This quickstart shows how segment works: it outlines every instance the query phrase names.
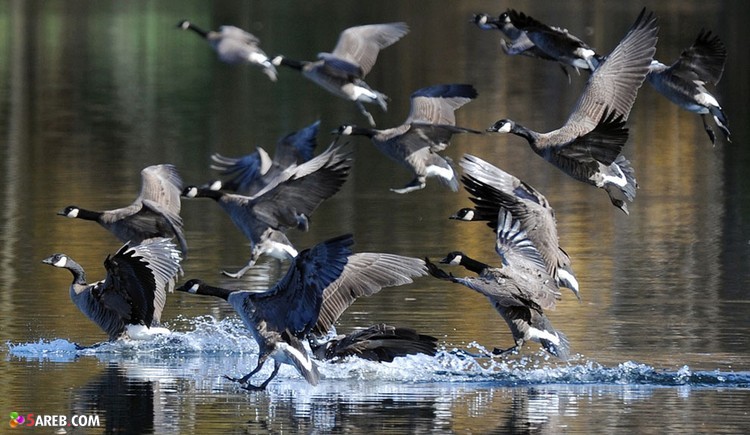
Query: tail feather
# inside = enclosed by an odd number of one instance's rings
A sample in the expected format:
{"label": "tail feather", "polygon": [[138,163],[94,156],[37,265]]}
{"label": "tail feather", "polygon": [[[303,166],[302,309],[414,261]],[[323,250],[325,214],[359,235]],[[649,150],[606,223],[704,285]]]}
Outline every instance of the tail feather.
{"label": "tail feather", "polygon": [[717,125],[724,135],[727,141],[731,143],[731,134],[728,127],[728,120],[724,112],[721,107],[717,106],[710,106],[709,110],[712,116]]}
{"label": "tail feather", "polygon": [[626,185],[621,187],[620,188],[623,193],[629,201],[634,201],[636,194],[636,190],[638,186],[634,173],[635,173],[634,169],[631,164],[623,155],[619,155],[614,162],[621,170],[626,179]]}

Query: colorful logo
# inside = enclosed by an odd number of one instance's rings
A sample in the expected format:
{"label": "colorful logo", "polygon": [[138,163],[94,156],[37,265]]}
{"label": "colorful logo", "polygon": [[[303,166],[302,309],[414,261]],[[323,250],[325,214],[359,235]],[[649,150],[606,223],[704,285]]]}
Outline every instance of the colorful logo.
{"label": "colorful logo", "polygon": [[25,418],[21,415],[20,415],[16,412],[11,412],[10,415],[10,420],[9,424],[11,428],[14,428],[18,426],[23,424],[25,422]]}

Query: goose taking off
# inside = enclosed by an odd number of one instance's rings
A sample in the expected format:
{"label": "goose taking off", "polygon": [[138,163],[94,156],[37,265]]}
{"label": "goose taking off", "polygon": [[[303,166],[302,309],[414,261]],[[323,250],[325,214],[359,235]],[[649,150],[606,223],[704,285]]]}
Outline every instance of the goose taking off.
{"label": "goose taking off", "polygon": [[105,211],[91,211],[72,205],[66,207],[56,214],[67,217],[95,221],[113,234],[122,242],[137,245],[147,239],[158,237],[176,238],[184,257],[187,253],[187,245],[183,230],[183,224],[180,214],[181,205],[180,200],[180,195],[182,188],[182,181],[175,167],[170,164],[148,166],[141,171],[142,184],[140,194],[131,205],[123,208]]}
{"label": "goose taking off", "polygon": [[679,58],[670,66],[665,65],[655,59],[651,64],[647,78],[655,89],[675,104],[684,109],[701,115],[704,127],[712,143],[715,144],[715,135],[712,128],[708,124],[706,118],[707,113],[711,115],[728,142],[731,142],[731,135],[728,126],[727,118],[716,98],[705,87],[706,83],[716,85],[719,81],[723,73],[727,54],[726,48],[720,39],[709,31],[701,31],[692,46],[682,52]]}
{"label": "goose taking off", "polygon": [[494,268],[471,258],[460,252],[451,252],[441,263],[453,265],[461,265],[479,276],[475,277],[456,277],[445,272],[427,259],[427,267],[434,277],[464,285],[486,296],[508,325],[515,341],[515,346],[506,350],[495,349],[492,354],[500,354],[517,350],[527,341],[538,341],[547,351],[563,360],[569,357],[569,344],[567,338],[552,327],[551,323],[544,314],[544,310],[554,309],[559,293],[555,281],[546,271],[541,255],[530,240],[518,221],[514,220],[510,212],[504,210],[498,218],[498,244],[503,260],[503,268]]}
{"label": "goose taking off", "polygon": [[166,299],[166,293],[173,290],[180,268],[181,255],[173,243],[165,238],[148,239],[137,245],[124,245],[113,255],[106,257],[104,264],[107,274],[105,279],[91,284],[87,283],[84,270],[81,266],[66,254],[57,253],[41,261],[55,267],[68,269],[73,274],[73,281],[70,287],[70,297],[81,312],[108,334],[109,340],[113,341],[125,336],[133,336],[134,326],[152,327],[158,325]]}
{"label": "goose taking off", "polygon": [[312,159],[317,145],[317,137],[320,121],[316,122],[298,131],[289,134],[280,139],[276,145],[273,160],[263,148],[259,147],[254,153],[238,158],[225,157],[217,153],[211,156],[213,163],[210,167],[219,172],[222,176],[232,177],[218,183],[214,182],[209,184],[213,190],[224,190],[248,196],[256,194],[287,168],[292,165],[299,165]]}
{"label": "goose taking off", "polygon": [[314,344],[311,340],[311,349],[316,358],[320,360],[337,360],[352,356],[379,362],[391,362],[397,357],[416,354],[423,354],[434,356],[437,351],[437,338],[428,335],[420,334],[413,329],[382,324],[377,324],[364,329],[355,331],[346,335],[339,335],[321,344]]}
{"label": "goose taking off", "polygon": [[[298,254],[283,278],[265,292],[234,290],[211,286],[195,279],[190,280],[176,290],[195,294],[219,297],[227,301],[236,311],[259,345],[258,365],[249,373],[241,378],[226,378],[240,383],[244,388],[249,390],[264,389],[275,376],[282,364],[292,364],[310,384],[317,385],[320,376],[317,368],[301,341],[315,325],[322,302],[324,289],[341,276],[351,251],[352,235],[344,235],[321,243]],[[257,387],[249,383],[250,378],[260,370],[269,357],[274,358],[274,369],[270,377]]]}
{"label": "goose taking off", "polygon": [[407,34],[410,28],[403,22],[391,23],[366,25],[347,28],[340,35],[334,50],[330,53],[318,53],[318,61],[302,61],[290,59],[281,55],[276,56],[271,60],[274,65],[283,65],[301,71],[302,75],[334,95],[354,102],[372,126],[376,125],[372,116],[365,108],[363,103],[379,104],[383,111],[387,110],[387,96],[371,88],[364,80],[375,64],[379,51],[393,44]]}
{"label": "goose taking off", "polygon": [[628,132],[624,125],[653,58],[657,36],[656,20],[651,13],[647,14],[644,8],[626,35],[609,55],[605,57],[590,77],[582,94],[565,124],[556,130],[545,133],[538,133],[507,119],[498,120],[488,131],[514,134],[525,138],[536,153],[575,179],[604,189],[608,194],[613,205],[628,213],[627,204],[617,196],[622,195],[631,202],[634,198],[637,185],[632,165],[620,154],[628,136]]}
{"label": "goose taking off", "polygon": [[500,40],[502,49],[506,55],[521,55],[529,57],[558,62],[563,72],[570,83],[571,77],[566,67],[567,63],[561,62],[557,59],[549,55],[534,44],[529,38],[526,33],[513,25],[510,18],[509,10],[499,15],[498,19],[493,19],[490,15],[483,13],[474,15],[473,21],[480,29],[487,30],[498,30],[504,34],[508,39],[501,38]]}
{"label": "goose taking off", "polygon": [[216,52],[220,60],[228,64],[251,64],[256,65],[262,68],[264,73],[274,82],[277,80],[277,72],[275,67],[262,49],[259,48],[260,40],[255,36],[235,26],[221,26],[218,31],[205,31],[187,20],[183,20],[178,23],[177,27],[186,30],[191,30],[206,40]]}
{"label": "goose taking off", "polygon": [[[565,29],[546,25],[521,12],[510,9],[500,17],[500,21],[511,25],[524,32],[533,45],[550,57],[563,64],[570,65],[577,70],[582,69],[593,71],[597,68],[602,58],[587,44],[577,37],[571,34]],[[525,48],[526,44],[522,44],[519,49]]]}
{"label": "goose taking off", "polygon": [[290,259],[298,254],[284,233],[292,226],[304,231],[308,228],[310,215],[323,201],[337,192],[345,181],[351,167],[351,153],[334,144],[321,154],[305,163],[291,166],[282,172],[263,189],[253,196],[246,196],[194,186],[187,186],[182,195],[189,198],[202,197],[212,198],[220,205],[251,243],[251,257],[247,265],[235,273],[223,271],[225,275],[236,278],[240,277],[255,264],[260,255],[267,254],[279,259]]}
{"label": "goose taking off", "polygon": [[[528,184],[495,166],[475,156],[466,153],[460,163],[464,170],[463,182],[466,190],[474,196],[469,199],[476,204],[473,209],[464,208],[449,218],[467,221],[487,221],[488,226],[495,231],[499,230],[498,223],[499,215],[507,210],[526,232],[528,238],[539,252],[546,266],[546,271],[557,281],[558,285],[571,289],[580,301],[579,285],[572,269],[570,257],[560,246],[557,232],[555,214],[545,196]],[[498,249],[503,247],[497,244]]]}
{"label": "goose taking off", "polygon": [[468,133],[481,134],[480,132],[456,126],[454,111],[478,96],[472,84],[441,84],[420,89],[411,94],[411,107],[409,115],[403,124],[393,128],[382,130],[351,125],[343,125],[332,133],[342,135],[359,135],[369,137],[373,144],[384,154],[412,171],[416,177],[402,189],[390,189],[397,193],[406,193],[425,188],[427,177],[435,177],[454,191],[458,191],[458,182],[456,173],[449,160],[437,154],[447,147],[452,136],[457,133]]}

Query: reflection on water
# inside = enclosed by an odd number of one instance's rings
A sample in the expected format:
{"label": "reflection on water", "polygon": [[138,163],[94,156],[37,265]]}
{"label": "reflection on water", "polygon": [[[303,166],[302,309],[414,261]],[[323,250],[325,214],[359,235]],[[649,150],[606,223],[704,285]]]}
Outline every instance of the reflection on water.
{"label": "reflection on water", "polygon": [[[139,188],[141,167],[168,162],[177,165],[186,183],[201,183],[215,176],[208,168],[211,152],[241,156],[261,144],[271,153],[278,138],[320,118],[322,133],[345,123],[362,122],[355,108],[285,70],[274,85],[258,70],[222,65],[204,42],[174,28],[179,19],[189,18],[208,27],[230,22],[258,34],[266,51],[306,59],[332,47],[342,28],[367,22],[407,21],[412,32],[381,54],[367,82],[391,96],[388,113],[373,113],[380,126],[400,125],[408,111],[408,95],[415,89],[442,82],[472,82],[480,96],[457,113],[459,125],[482,130],[500,118],[509,117],[542,132],[564,123],[587,77],[573,74],[570,85],[555,65],[501,55],[497,35],[477,29],[469,20],[475,12],[497,13],[510,6],[568,27],[602,52],[613,48],[642,6],[625,2],[437,2],[290,2],[131,1],[127,2],[12,0],[0,3],[0,196],[0,342],[9,343],[0,359],[7,381],[0,384],[0,412],[93,413],[105,416],[106,427],[138,432],[434,432],[438,433],[575,432],[738,432],[747,427],[749,353],[750,216],[748,127],[745,44],[750,5],[737,1],[646,2],[660,18],[658,59],[675,59],[701,28],[713,29],[727,44],[730,60],[716,91],[729,117],[735,143],[710,145],[698,117],[677,108],[647,86],[641,89],[629,121],[630,138],[624,152],[634,164],[640,187],[629,217],[614,210],[603,193],[567,178],[532,153],[522,139],[495,135],[456,137],[445,153],[457,162],[465,152],[480,156],[540,189],[555,208],[562,245],[570,255],[583,292],[581,304],[566,293],[550,320],[571,339],[573,360],[562,364],[530,345],[510,360],[476,360],[454,351],[511,346],[507,327],[482,295],[428,278],[357,301],[341,318],[341,331],[381,322],[408,326],[439,338],[445,350],[435,358],[408,358],[386,366],[353,361],[340,365],[322,364],[326,380],[314,389],[286,367],[264,394],[241,391],[221,375],[245,373],[254,366],[257,348],[226,303],[179,294],[170,295],[162,318],[176,334],[150,344],[98,344],[106,338],[68,300],[69,278],[39,264],[42,258],[62,250],[78,260],[94,280],[104,276],[103,261],[120,243],[97,225],[54,216],[66,204],[105,210],[129,203]],[[353,232],[357,250],[436,258],[458,248],[486,262],[497,263],[490,231],[482,224],[450,221],[446,218],[469,203],[466,192],[450,193],[436,184],[408,195],[395,195],[387,189],[402,185],[410,174],[355,137],[355,166],[343,189],[314,213],[309,233],[290,232],[289,237],[300,249],[344,232]],[[243,266],[249,245],[216,205],[199,201],[185,201],[182,208],[191,255],[184,265],[186,276],[226,287],[265,289],[285,272],[286,263],[265,259],[239,282],[220,276],[218,271]]]}

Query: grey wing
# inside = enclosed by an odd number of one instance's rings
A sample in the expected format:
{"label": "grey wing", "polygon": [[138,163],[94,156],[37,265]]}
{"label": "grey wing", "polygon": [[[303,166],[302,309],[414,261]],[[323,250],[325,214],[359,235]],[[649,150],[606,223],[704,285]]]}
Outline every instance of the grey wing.
{"label": "grey wing", "polygon": [[166,292],[173,292],[174,287],[182,270],[180,264],[182,258],[174,243],[166,238],[154,238],[143,241],[140,245],[132,247],[135,255],[142,258],[153,277],[154,286],[153,295],[153,309],[152,320],[158,323],[166,301]]}
{"label": "grey wing", "polygon": [[341,276],[325,289],[320,313],[317,323],[311,332],[318,336],[325,336],[331,327],[345,310],[359,297],[370,296],[378,292],[385,287],[398,286],[412,283],[414,277],[426,275],[425,262],[420,259],[391,254],[379,253],[358,253],[350,256]]}
{"label": "grey wing", "polygon": [[219,27],[219,32],[223,38],[228,38],[235,39],[242,42],[246,44],[252,45],[257,47],[260,43],[260,40],[254,35],[240,28],[234,26],[224,25]]}
{"label": "grey wing", "polygon": [[285,275],[274,287],[263,293],[251,293],[246,296],[254,307],[252,322],[256,324],[264,320],[269,330],[280,331],[288,330],[296,337],[304,337],[316,323],[322,302],[324,289],[337,279],[342,273],[350,255],[353,242],[352,235],[344,235],[326,241],[301,252],[295,259]]}
{"label": "grey wing", "polygon": [[723,73],[727,55],[726,47],[716,35],[712,35],[711,31],[701,30],[692,46],[682,52],[680,57],[669,69],[674,72],[689,71],[694,72],[699,80],[705,83],[715,84],[719,82]]}
{"label": "grey wing", "polygon": [[472,85],[466,84],[441,84],[420,89],[414,92],[411,96],[411,108],[405,124],[418,123],[450,125],[455,125],[455,110],[477,97],[478,93]]}
{"label": "grey wing", "polygon": [[551,214],[554,214],[545,196],[540,192],[531,186],[525,183],[516,177],[480,158],[469,154],[465,154],[460,163],[461,166],[467,174],[478,181],[499,191],[511,194],[519,199],[532,201],[549,210]]}
{"label": "grey wing", "polygon": [[510,211],[502,208],[501,207],[498,219],[496,234],[496,250],[503,260],[504,265],[514,267],[523,267],[528,269],[532,269],[536,268],[546,273],[546,265],[541,254],[533,242],[529,239],[526,231],[522,228],[520,219],[515,219]]}
{"label": "grey wing", "polygon": [[395,23],[375,24],[352,27],[344,30],[340,35],[337,43],[331,54],[336,57],[343,59],[360,67],[362,71],[362,77],[369,73],[376,61],[380,50],[389,46],[397,41],[408,33],[409,29],[406,23],[400,22]]}
{"label": "grey wing", "polygon": [[325,152],[301,165],[289,168],[281,174],[279,179],[269,184],[260,192],[252,198],[251,203],[255,216],[275,228],[291,227],[297,225],[297,216],[301,214],[308,216],[319,206],[321,202],[336,193],[344,183],[351,167],[351,151],[345,150],[338,146],[332,146]]}
{"label": "grey wing", "polygon": [[[183,219],[177,214],[175,214],[170,210],[163,207],[159,204],[146,199],[143,203],[143,207],[138,215],[145,214],[146,209],[156,214],[156,218],[153,223],[156,227],[157,232],[159,236],[168,237],[175,236],[183,255],[186,255],[188,247],[183,228]],[[163,224],[158,217],[161,216],[169,228],[161,228]]]}
{"label": "grey wing", "polygon": [[142,181],[141,193],[138,200],[150,200],[157,203],[174,215],[179,215],[181,207],[180,196],[183,186],[182,180],[175,166],[170,164],[161,164],[147,167],[141,171]]}
{"label": "grey wing", "polygon": [[627,119],[639,89],[648,72],[655,50],[658,29],[655,18],[652,13],[646,14],[644,9],[623,39],[591,75],[583,92],[563,129],[572,127],[576,125],[585,125],[593,128],[602,117],[605,110],[609,110]]}

